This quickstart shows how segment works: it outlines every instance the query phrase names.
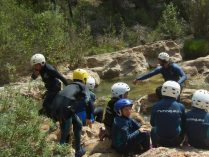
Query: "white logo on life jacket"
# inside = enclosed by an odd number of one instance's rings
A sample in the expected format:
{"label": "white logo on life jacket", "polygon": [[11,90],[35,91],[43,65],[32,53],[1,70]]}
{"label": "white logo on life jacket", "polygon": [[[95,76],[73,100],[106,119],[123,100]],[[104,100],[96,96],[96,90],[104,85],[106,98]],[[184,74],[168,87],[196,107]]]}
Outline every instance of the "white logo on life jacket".
{"label": "white logo on life jacket", "polygon": [[204,122],[204,119],[191,118],[187,118],[186,121],[190,121],[199,122]]}
{"label": "white logo on life jacket", "polygon": [[175,110],[157,110],[157,112],[162,113],[183,113],[181,111]]}

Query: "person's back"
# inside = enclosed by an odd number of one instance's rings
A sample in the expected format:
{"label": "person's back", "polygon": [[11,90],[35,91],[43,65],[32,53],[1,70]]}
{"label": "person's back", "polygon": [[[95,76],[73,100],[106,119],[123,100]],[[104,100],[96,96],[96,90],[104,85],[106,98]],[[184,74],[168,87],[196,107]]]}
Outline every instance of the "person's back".
{"label": "person's back", "polygon": [[59,79],[66,85],[68,84],[66,79],[51,65],[46,63],[43,67],[40,72],[41,77],[44,83],[47,90],[51,90],[56,89],[56,87],[60,85],[60,83]]}
{"label": "person's back", "polygon": [[103,121],[105,125],[106,126],[111,128],[115,117],[116,117],[116,114],[114,110],[114,104],[121,98],[112,97],[110,101],[108,103],[106,109],[105,116]]}
{"label": "person's back", "polygon": [[[78,105],[82,102],[86,101],[87,97],[88,97],[87,90],[85,84],[88,77],[88,73],[85,70],[81,69],[75,69],[73,73],[73,81],[75,81],[64,88],[64,89],[57,94],[53,101],[51,105],[51,118],[60,122],[61,137],[60,138],[60,144],[64,144],[69,142],[69,132],[72,125],[73,125],[73,130],[75,138],[75,157],[80,157],[84,155],[86,150],[82,148],[80,143],[81,137],[82,124],[80,119],[79,118],[76,114],[76,113],[78,109]],[[87,113],[87,117],[90,117],[91,113],[89,113],[91,112]]]}
{"label": "person's back", "polygon": [[177,137],[175,136],[179,135],[183,128],[182,124],[185,110],[183,105],[180,103],[176,101],[176,99],[168,97],[163,97],[159,102],[154,105],[152,110],[151,125],[155,126],[156,127],[156,131],[159,136],[167,139]]}
{"label": "person's back", "polygon": [[173,81],[167,81],[163,84],[162,88],[162,92],[163,98],[153,106],[151,116],[150,122],[152,126],[151,136],[154,148],[158,145],[170,147],[173,146],[178,146],[181,142],[183,140],[185,129],[185,107],[180,103],[176,100],[180,93],[180,86],[177,82]]}
{"label": "person's back", "polygon": [[209,92],[208,92],[205,90],[198,90],[193,94],[192,101],[193,99],[192,104],[193,108],[188,112],[186,114],[186,131],[188,139],[188,143],[193,146],[197,148],[200,148],[209,149],[209,104]]}

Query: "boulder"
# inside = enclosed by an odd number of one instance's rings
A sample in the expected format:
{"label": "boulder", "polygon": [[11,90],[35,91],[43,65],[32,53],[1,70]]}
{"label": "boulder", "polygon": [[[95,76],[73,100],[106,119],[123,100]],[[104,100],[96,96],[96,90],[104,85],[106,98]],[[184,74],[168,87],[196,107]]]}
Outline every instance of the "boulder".
{"label": "boulder", "polygon": [[158,63],[156,58],[157,58],[159,53],[162,52],[166,52],[170,55],[171,59],[171,61],[175,62],[179,62],[182,61],[182,57],[180,53],[180,46],[175,43],[174,41],[170,40],[167,40],[163,41],[157,41],[157,42],[144,45],[141,45],[133,48],[133,50],[138,51],[144,52],[143,53],[148,63],[151,67],[156,67]]}
{"label": "boulder", "polygon": [[187,61],[182,63],[182,66],[184,69],[189,68],[191,69],[194,68],[192,69],[196,68],[198,73],[201,74],[208,74],[209,72],[209,64],[208,59],[209,61],[209,55],[205,57],[201,57],[194,60]]}
{"label": "boulder", "polygon": [[97,72],[102,79],[108,79],[123,76],[132,75],[137,73],[141,73],[146,71],[148,67],[156,67],[157,65],[157,59],[156,59],[159,53],[163,51],[167,52],[171,57],[172,62],[180,62],[182,59],[180,52],[180,48],[174,41],[168,40],[170,41],[159,41],[155,43],[152,43],[135,47],[112,53],[109,53],[91,56],[85,58],[86,62],[86,66],[93,71]]}
{"label": "boulder", "polygon": [[209,151],[207,150],[196,149],[192,147],[188,147],[184,146],[186,147],[176,148],[164,148],[166,147],[153,148],[144,153],[140,155],[135,156],[137,157],[208,157],[209,155]]}
{"label": "boulder", "polygon": [[87,67],[91,69],[92,71],[96,71],[100,76],[103,79],[108,79],[121,76],[131,75],[139,72],[143,72],[146,71],[147,67],[147,64],[145,59],[142,53],[134,53],[132,49],[129,49],[121,51],[118,52],[105,54],[90,56],[91,57],[86,57],[86,63]]}
{"label": "boulder", "polygon": [[[97,72],[93,71],[94,70],[85,69],[93,78],[94,76],[94,78],[96,82],[96,86],[98,86],[99,85],[101,81],[99,76]],[[72,82],[73,78],[73,71],[71,70],[66,71],[64,73],[64,77],[69,81],[67,82]]]}

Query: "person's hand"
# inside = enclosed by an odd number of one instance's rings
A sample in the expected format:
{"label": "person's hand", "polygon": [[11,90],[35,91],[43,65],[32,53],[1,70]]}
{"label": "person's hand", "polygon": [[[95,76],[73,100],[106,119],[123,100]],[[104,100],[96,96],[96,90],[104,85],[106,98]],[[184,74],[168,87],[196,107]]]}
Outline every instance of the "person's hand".
{"label": "person's hand", "polygon": [[86,119],[86,125],[90,127],[91,129],[92,127],[92,121],[90,119]]}
{"label": "person's hand", "polygon": [[139,131],[142,132],[147,132],[148,130],[144,128],[140,127],[142,128],[139,128]]}

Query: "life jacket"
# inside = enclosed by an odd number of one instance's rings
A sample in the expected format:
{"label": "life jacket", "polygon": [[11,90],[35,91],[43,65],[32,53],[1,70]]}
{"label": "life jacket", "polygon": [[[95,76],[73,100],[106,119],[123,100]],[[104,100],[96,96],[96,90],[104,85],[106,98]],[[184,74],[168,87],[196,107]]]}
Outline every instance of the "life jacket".
{"label": "life jacket", "polygon": [[[88,91],[84,84],[83,84],[79,82],[73,82],[67,86],[61,91],[57,94],[52,103],[50,106],[50,118],[56,121],[63,120],[67,119],[67,118],[73,114],[75,114],[77,105],[82,101],[86,99],[87,99]],[[75,93],[71,92],[71,95],[66,95],[68,94],[68,90],[71,91],[73,91],[69,88],[70,89],[65,89],[69,86],[73,84],[78,85],[79,89],[79,90],[75,91]],[[63,92],[64,90],[64,94]]]}

